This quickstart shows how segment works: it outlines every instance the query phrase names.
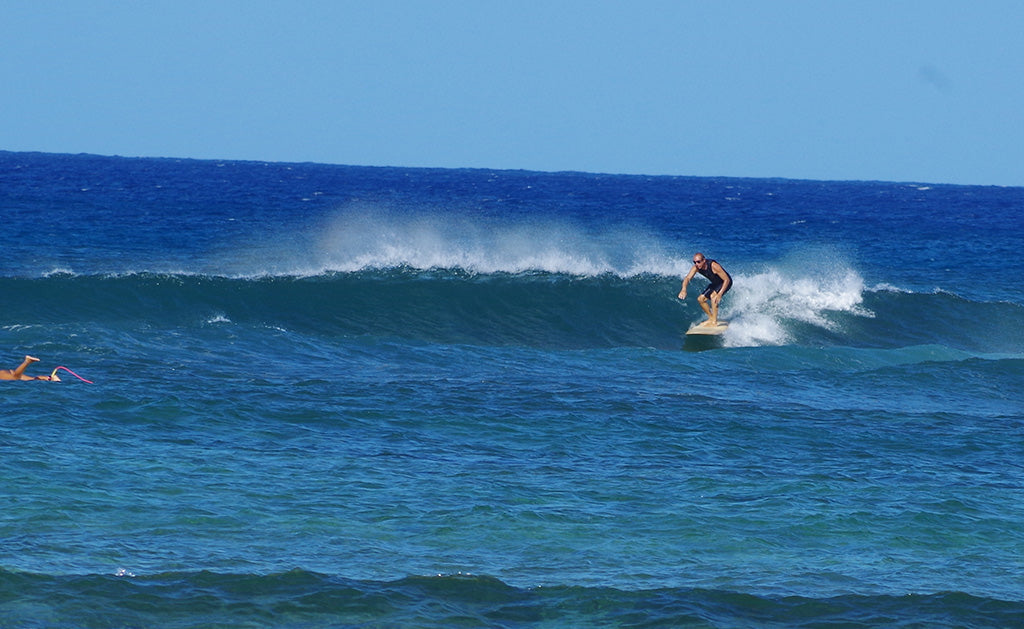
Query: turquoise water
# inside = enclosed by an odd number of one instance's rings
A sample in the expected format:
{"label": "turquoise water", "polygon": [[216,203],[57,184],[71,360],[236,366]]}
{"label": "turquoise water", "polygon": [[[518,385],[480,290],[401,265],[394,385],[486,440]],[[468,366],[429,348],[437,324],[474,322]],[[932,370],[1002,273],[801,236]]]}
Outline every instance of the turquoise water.
{"label": "turquoise water", "polygon": [[[0,613],[10,626],[992,626],[1014,626],[1024,614],[1024,287],[1020,270],[1021,189],[941,186],[369,168],[0,153],[0,192],[11,220],[0,270],[8,367],[28,353],[43,359],[28,372],[42,375],[63,364],[90,381],[3,383],[4,422],[0,426]],[[731,329],[720,339],[694,341],[683,334],[701,311],[674,298],[696,249],[723,263],[737,283],[722,305]]]}

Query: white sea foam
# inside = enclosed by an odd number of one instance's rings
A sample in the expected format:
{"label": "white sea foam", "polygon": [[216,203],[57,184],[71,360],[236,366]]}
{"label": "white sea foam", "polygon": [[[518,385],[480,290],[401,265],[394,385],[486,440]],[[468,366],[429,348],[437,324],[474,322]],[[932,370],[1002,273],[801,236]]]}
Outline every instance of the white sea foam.
{"label": "white sea foam", "polygon": [[366,207],[346,209],[328,221],[316,238],[317,266],[327,270],[349,272],[370,269],[405,267],[421,269],[456,268],[476,273],[517,273],[535,271],[585,276],[612,274],[628,277],[645,273],[674,276],[688,268],[688,255],[674,254],[656,236],[640,228],[612,228],[596,233],[568,222],[551,219],[512,221],[469,218],[453,213],[436,213],[420,215],[398,215]]}
{"label": "white sea foam", "polygon": [[800,254],[770,265],[758,273],[734,275],[735,287],[726,299],[722,317],[731,320],[726,342],[729,346],[743,346],[787,343],[793,341],[785,324],[792,322],[800,322],[831,330],[834,324],[827,314],[837,312],[849,313],[873,318],[873,313],[862,305],[865,288],[864,279],[834,252],[817,250]]}

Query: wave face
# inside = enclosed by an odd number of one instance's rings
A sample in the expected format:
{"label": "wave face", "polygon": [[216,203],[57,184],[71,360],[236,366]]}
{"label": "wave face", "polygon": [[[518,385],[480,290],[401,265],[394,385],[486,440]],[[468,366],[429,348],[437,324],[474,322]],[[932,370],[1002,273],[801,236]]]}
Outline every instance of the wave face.
{"label": "wave face", "polygon": [[[56,274],[41,278],[0,278],[0,290],[10,297],[9,316],[16,321],[79,326],[83,331],[93,325],[197,328],[215,323],[228,323],[256,330],[274,327],[323,338],[363,336],[404,339],[431,343],[564,348],[652,347],[677,349],[687,326],[703,317],[696,305],[675,299],[679,280],[651,274],[623,277],[609,273],[584,276],[545,272],[472,273],[462,270],[397,268],[329,273],[307,277],[275,276],[236,278],[142,273],[119,276],[83,276]],[[789,276],[781,269],[772,269],[756,274],[735,274],[733,288],[723,305],[722,317],[732,322],[723,342],[730,347],[791,345],[866,348],[898,348],[908,346],[942,346],[953,352],[1024,355],[1024,306],[1006,302],[980,303],[944,292],[922,294],[882,288],[870,290],[853,270],[845,269],[822,275]],[[984,326],[964,325],[974,317],[985,322]]]}

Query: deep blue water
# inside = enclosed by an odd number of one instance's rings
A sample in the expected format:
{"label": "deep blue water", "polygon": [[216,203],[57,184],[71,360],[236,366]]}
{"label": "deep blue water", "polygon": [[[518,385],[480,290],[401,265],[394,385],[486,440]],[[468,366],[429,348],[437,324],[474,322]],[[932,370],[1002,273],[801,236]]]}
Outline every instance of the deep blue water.
{"label": "deep blue water", "polygon": [[[64,365],[91,382],[3,382],[0,443],[0,625],[21,627],[396,626],[1022,626],[1024,605],[1024,189],[873,182],[819,182],[137,159],[0,152],[2,339],[8,369],[34,355],[33,376]],[[730,330],[721,338],[695,341],[683,334],[701,316],[692,286],[687,303],[675,298],[695,250],[721,261],[736,281],[722,305]]]}

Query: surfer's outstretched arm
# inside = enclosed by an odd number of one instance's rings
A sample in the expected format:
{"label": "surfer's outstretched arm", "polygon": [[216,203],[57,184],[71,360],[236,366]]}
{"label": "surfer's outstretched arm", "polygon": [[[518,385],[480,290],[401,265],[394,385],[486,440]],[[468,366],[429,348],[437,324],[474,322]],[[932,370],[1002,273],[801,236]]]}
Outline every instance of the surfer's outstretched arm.
{"label": "surfer's outstretched arm", "polygon": [[683,278],[681,289],[678,295],[679,299],[686,299],[688,285],[695,275],[697,271],[695,266],[690,269],[688,274]]}

